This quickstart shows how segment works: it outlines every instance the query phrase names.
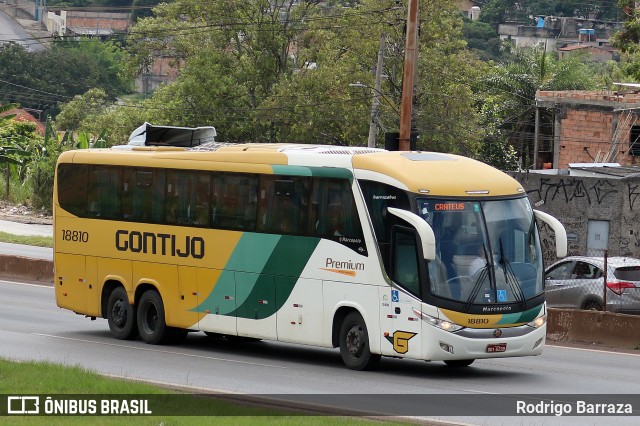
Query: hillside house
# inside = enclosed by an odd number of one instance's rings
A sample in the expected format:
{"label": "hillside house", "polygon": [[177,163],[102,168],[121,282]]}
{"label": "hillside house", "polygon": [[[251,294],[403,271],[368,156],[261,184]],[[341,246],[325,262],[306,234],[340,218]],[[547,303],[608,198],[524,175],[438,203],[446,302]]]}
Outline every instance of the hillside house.
{"label": "hillside house", "polygon": [[640,165],[640,85],[630,84],[619,84],[620,90],[616,91],[539,91],[536,95],[536,108],[546,114],[537,114],[538,117],[548,117],[537,121],[534,145],[533,168],[566,169],[570,163],[618,163],[624,166]]}

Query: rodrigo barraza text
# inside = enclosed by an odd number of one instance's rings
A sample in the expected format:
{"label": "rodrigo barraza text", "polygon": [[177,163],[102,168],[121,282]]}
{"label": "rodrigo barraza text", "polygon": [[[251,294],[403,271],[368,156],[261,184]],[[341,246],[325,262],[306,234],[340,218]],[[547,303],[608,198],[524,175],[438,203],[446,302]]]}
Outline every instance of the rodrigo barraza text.
{"label": "rodrigo barraza text", "polygon": [[516,406],[516,414],[547,415],[561,416],[566,415],[583,415],[587,414],[600,415],[609,415],[616,414],[620,415],[629,414],[633,414],[633,408],[631,404],[627,403],[593,403],[579,400],[574,403],[557,403],[552,400],[550,401],[542,401],[535,403],[531,403],[524,401],[517,401]]}

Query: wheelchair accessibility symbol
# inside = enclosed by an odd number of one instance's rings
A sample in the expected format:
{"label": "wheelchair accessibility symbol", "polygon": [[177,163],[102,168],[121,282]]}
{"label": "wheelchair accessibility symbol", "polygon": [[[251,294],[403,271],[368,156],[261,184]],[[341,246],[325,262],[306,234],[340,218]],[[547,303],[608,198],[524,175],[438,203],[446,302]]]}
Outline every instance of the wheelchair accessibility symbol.
{"label": "wheelchair accessibility symbol", "polygon": [[391,292],[392,298],[392,302],[399,302],[399,295],[398,290],[392,290]]}

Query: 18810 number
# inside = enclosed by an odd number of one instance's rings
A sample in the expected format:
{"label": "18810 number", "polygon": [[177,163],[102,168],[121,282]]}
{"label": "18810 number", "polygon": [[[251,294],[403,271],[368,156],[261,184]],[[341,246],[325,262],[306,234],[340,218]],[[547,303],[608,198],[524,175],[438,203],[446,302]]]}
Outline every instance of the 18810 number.
{"label": "18810 number", "polygon": [[65,241],[80,242],[87,243],[89,238],[88,232],[72,230],[68,230],[62,229],[62,239]]}

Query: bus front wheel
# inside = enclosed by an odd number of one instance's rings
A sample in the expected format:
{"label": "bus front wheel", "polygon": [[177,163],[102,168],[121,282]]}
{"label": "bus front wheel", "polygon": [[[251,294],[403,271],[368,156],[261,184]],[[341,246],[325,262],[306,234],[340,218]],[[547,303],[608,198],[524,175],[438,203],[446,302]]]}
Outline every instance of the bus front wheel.
{"label": "bus front wheel", "polygon": [[361,315],[357,312],[351,312],[345,318],[341,326],[340,333],[340,352],[344,363],[349,369],[358,370],[365,370],[374,368],[380,360],[380,355],[372,354],[370,350],[367,327]]}
{"label": "bus front wheel", "polygon": [[122,287],[118,287],[113,290],[109,296],[107,306],[107,314],[108,324],[111,332],[117,339],[124,340],[130,340],[136,338],[138,334],[138,330],[136,322],[136,315],[134,307],[129,302],[126,291]]}
{"label": "bus front wheel", "polygon": [[164,306],[160,295],[155,290],[148,290],[142,295],[138,304],[137,315],[137,323],[140,335],[143,341],[150,344],[159,344],[164,342],[168,339],[170,331],[165,322],[165,315]]}

